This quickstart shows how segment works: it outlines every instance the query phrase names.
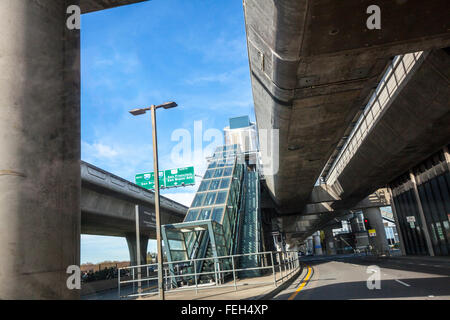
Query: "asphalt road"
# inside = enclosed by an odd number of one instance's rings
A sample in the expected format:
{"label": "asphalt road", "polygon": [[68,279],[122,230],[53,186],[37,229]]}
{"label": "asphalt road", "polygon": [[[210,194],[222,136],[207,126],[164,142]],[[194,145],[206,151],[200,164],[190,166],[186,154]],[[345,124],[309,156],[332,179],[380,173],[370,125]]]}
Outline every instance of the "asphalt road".
{"label": "asphalt road", "polygon": [[[420,299],[433,300],[450,299],[450,259],[427,257],[397,257],[385,258],[348,256],[344,257],[336,256],[332,258],[322,258],[318,260],[305,262],[306,267],[301,275],[291,286],[274,297],[275,300],[338,300],[361,299]],[[375,286],[376,282],[373,280],[379,275],[379,287]],[[369,284],[375,288],[368,289],[368,280],[370,276]]]}

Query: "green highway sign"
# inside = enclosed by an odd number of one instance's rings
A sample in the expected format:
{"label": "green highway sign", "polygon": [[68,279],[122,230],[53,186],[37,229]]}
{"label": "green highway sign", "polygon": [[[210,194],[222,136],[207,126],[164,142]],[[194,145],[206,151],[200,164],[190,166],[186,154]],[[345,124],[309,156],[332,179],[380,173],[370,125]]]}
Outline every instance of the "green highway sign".
{"label": "green highway sign", "polygon": [[[159,171],[159,178],[160,188],[167,188],[191,185],[195,184],[195,180],[194,167],[183,167],[185,168],[180,168],[162,171]],[[154,172],[138,174],[135,177],[136,184],[146,189],[154,189]]]}
{"label": "green highway sign", "polygon": [[185,185],[190,185],[195,184],[195,182],[194,167],[187,167],[183,168],[180,168],[176,169],[168,170],[165,171],[165,187],[175,187]]}
{"label": "green highway sign", "polygon": [[[150,173],[137,174],[135,177],[135,183],[140,186],[146,189],[153,189],[155,188],[154,181],[154,172],[150,172]],[[160,187],[164,187],[164,171],[159,171],[159,181]]]}

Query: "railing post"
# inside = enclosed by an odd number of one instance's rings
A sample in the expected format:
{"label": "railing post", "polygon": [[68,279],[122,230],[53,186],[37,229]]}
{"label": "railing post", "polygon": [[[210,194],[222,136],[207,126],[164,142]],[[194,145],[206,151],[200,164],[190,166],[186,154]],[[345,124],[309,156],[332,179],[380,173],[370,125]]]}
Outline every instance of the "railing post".
{"label": "railing post", "polygon": [[281,277],[281,281],[284,282],[284,277],[282,269],[282,252],[278,252],[279,268]]}
{"label": "railing post", "polygon": [[132,273],[133,287],[133,295],[135,292],[135,281],[134,283],[135,277],[135,270],[133,266],[132,268]]}
{"label": "railing post", "polygon": [[236,278],[235,269],[234,256],[230,257],[232,258],[232,266],[233,274],[233,278],[235,289],[236,292],[237,290]]}
{"label": "railing post", "polygon": [[218,285],[217,270],[217,263],[214,258],[214,267],[215,281],[217,287]]}
{"label": "railing post", "polygon": [[118,298],[121,299],[121,284],[120,273],[120,269],[118,269]]}
{"label": "railing post", "polygon": [[274,283],[275,287],[277,287],[276,274],[274,262],[273,256],[273,252],[270,252],[271,258],[272,268],[274,279]]}
{"label": "railing post", "polygon": [[198,294],[198,286],[197,277],[196,264],[196,260],[194,260],[194,276],[195,280],[196,294]]}

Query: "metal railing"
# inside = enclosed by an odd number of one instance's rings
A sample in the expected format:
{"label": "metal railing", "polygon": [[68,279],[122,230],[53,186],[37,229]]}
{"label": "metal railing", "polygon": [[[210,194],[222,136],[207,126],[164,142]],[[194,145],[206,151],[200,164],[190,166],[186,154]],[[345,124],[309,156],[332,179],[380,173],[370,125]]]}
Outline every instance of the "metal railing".
{"label": "metal railing", "polygon": [[406,79],[410,78],[417,66],[421,64],[424,60],[425,52],[416,52],[398,56],[394,59],[379,84],[375,92],[372,96],[365,108],[355,127],[352,131],[346,143],[333,164],[328,174],[325,179],[327,184],[333,184],[344,169],[374,125],[380,117],[384,110],[388,108],[392,102],[393,98],[403,87],[407,83]]}
{"label": "metal railing", "polygon": [[[234,287],[236,292],[239,285],[240,286],[249,284],[238,284],[239,273],[252,270],[261,270],[266,278],[272,274],[273,278],[269,281],[251,281],[251,285],[272,284],[277,287],[280,282],[284,282],[286,279],[299,270],[301,265],[299,259],[297,251],[274,251],[268,252],[242,254],[186,260],[173,262],[165,262],[163,265],[164,270],[163,275],[163,284],[167,293],[188,290],[194,290],[197,294],[198,290],[228,287]],[[160,295],[156,287],[154,291],[151,291],[150,283],[158,280],[157,271],[157,263],[138,266],[132,266],[119,268],[118,289],[119,298],[128,298],[152,295]],[[259,266],[246,268],[236,268],[240,258],[245,256],[257,256]],[[197,272],[197,264],[210,260],[214,265],[214,270],[208,271]],[[122,289],[124,285],[129,285],[132,284],[132,292],[129,294],[122,295]],[[121,280],[120,274],[122,270],[130,274],[130,280]],[[192,267],[193,272],[187,273],[182,273],[187,269],[186,266]],[[142,289],[142,284],[147,284],[147,288]],[[178,283],[177,287],[174,287],[174,283]],[[141,277],[138,277],[139,268]]]}

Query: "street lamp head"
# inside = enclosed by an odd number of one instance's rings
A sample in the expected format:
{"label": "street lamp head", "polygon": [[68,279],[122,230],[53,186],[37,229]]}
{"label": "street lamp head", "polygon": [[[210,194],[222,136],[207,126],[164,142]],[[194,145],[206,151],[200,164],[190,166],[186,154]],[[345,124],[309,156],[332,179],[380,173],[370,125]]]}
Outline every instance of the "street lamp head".
{"label": "street lamp head", "polygon": [[132,115],[136,116],[141,115],[146,113],[146,109],[134,109],[130,111],[129,111]]}
{"label": "street lamp head", "polygon": [[178,106],[177,103],[173,102],[169,102],[162,104],[157,107],[163,107],[164,109],[168,109],[177,107]]}

